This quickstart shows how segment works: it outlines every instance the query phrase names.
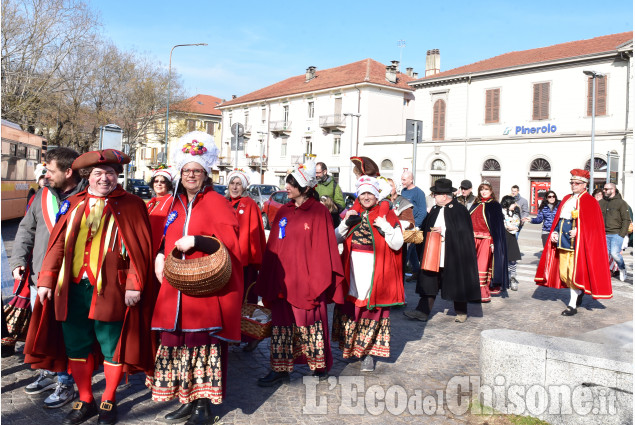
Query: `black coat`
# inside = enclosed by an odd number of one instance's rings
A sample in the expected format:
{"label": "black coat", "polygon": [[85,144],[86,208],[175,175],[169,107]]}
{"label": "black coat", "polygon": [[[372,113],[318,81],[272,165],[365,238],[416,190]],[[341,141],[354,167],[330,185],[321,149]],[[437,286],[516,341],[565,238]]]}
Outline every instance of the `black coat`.
{"label": "black coat", "polygon": [[454,199],[443,208],[435,206],[431,209],[423,223],[424,241],[430,228],[433,227],[440,211],[445,210],[444,216],[446,225],[445,242],[445,253],[444,268],[438,273],[421,270],[417,285],[417,293],[421,295],[436,295],[440,285],[441,289],[441,297],[446,300],[462,302],[469,301],[480,301],[481,297],[477,261],[471,218],[466,208]]}

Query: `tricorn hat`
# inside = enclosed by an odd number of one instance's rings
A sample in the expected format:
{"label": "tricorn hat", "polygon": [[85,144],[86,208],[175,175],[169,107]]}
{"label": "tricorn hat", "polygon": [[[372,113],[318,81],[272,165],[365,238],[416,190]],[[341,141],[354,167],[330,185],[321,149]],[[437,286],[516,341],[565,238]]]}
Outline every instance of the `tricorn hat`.
{"label": "tricorn hat", "polygon": [[430,187],[431,193],[440,193],[438,194],[447,193],[454,193],[457,189],[452,186],[452,180],[444,178],[436,179],[434,186]]}
{"label": "tricorn hat", "polygon": [[356,169],[360,170],[362,175],[368,175],[366,176],[376,177],[380,176],[379,168],[375,162],[368,157],[361,156],[363,157],[352,157],[350,158],[354,165]]}
{"label": "tricorn hat", "polygon": [[85,153],[76,158],[72,164],[72,169],[75,170],[103,165],[113,165],[117,164],[122,165],[130,163],[130,157],[122,152],[114,149],[106,149],[104,150],[93,151]]}

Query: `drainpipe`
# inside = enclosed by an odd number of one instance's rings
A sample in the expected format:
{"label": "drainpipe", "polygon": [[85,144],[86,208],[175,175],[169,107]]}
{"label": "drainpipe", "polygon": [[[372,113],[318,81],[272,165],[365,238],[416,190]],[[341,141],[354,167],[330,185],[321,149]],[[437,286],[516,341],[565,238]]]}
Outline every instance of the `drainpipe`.
{"label": "drainpipe", "polygon": [[471,75],[468,76],[468,81],[466,85],[466,101],[465,122],[465,126],[464,149],[464,170],[463,179],[467,179],[466,170],[467,172],[467,150],[468,128],[468,123],[469,101],[469,88],[471,84]]}
{"label": "drainpipe", "polygon": [[361,115],[360,109],[361,101],[361,90],[356,85],[354,86],[357,90],[358,92],[358,99],[357,112],[358,116],[357,125],[356,143],[355,154],[357,156],[359,156],[358,152],[359,140],[360,119]]}
{"label": "drainpipe", "polygon": [[621,175],[622,179],[621,183],[622,187],[622,193],[625,193],[625,184],[626,180],[625,176],[626,170],[626,153],[627,135],[629,123],[630,105],[630,85],[631,71],[630,67],[633,56],[627,52],[623,52],[620,54],[622,59],[627,61],[626,93],[626,97],[625,126],[623,141],[623,150],[622,154],[623,160],[622,167],[622,171]]}

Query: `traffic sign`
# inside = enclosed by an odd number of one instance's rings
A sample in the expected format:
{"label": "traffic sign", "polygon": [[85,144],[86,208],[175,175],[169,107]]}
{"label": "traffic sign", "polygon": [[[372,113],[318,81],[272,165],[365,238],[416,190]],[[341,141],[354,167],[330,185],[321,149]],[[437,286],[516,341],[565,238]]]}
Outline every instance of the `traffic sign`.
{"label": "traffic sign", "polygon": [[244,135],[244,126],[240,123],[234,123],[231,127],[231,134],[235,136],[239,136],[239,137]]}

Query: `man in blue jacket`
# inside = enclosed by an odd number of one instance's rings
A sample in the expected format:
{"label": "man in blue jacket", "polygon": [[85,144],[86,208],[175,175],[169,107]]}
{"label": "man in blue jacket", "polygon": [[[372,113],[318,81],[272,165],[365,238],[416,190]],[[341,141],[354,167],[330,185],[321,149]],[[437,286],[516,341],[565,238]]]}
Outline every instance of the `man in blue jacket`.
{"label": "man in blue jacket", "polygon": [[[415,226],[422,230],[421,227],[424,220],[427,214],[426,197],[424,191],[414,185],[413,176],[412,172],[406,170],[401,177],[402,187],[401,196],[409,200],[413,205],[413,212],[415,220]],[[407,259],[412,271],[412,275],[406,281],[417,281],[420,269],[420,264],[418,258],[422,256],[416,251],[423,249],[423,244],[418,245],[418,246],[412,243],[408,245],[407,255]]]}

